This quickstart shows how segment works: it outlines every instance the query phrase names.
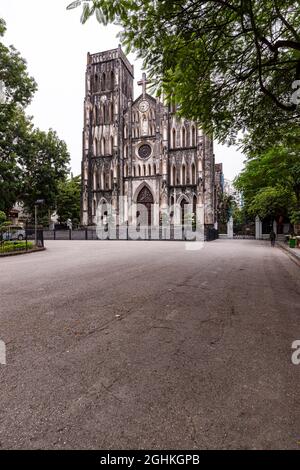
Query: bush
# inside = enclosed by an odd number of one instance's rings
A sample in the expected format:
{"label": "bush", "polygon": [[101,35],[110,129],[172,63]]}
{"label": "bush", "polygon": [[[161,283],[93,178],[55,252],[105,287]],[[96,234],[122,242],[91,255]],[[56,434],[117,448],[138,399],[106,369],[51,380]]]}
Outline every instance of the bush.
{"label": "bush", "polygon": [[[0,246],[0,252],[3,253],[11,252],[16,251],[25,251],[26,249],[26,242],[22,242],[18,241],[14,242],[13,241],[10,241],[6,242],[2,242]],[[27,248],[28,250],[32,249],[34,245],[32,242],[28,242],[27,244]]]}

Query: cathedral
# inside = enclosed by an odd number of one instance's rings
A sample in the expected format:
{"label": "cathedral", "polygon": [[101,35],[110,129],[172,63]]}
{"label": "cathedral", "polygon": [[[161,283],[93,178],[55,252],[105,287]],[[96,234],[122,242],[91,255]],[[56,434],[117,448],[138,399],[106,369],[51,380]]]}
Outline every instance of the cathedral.
{"label": "cathedral", "polygon": [[138,83],[141,87],[141,94],[135,100],[133,95],[134,69],[120,47],[115,49],[87,56],[86,85],[84,112],[82,175],[81,221],[83,226],[95,226],[110,206],[119,223],[132,223],[139,214],[136,207],[144,207],[146,216],[142,222],[151,226],[160,225],[164,213],[172,225],[183,224],[183,210],[186,204],[191,208],[193,217],[201,218],[205,230],[215,227],[216,217],[215,168],[212,139],[203,134],[196,122],[180,118],[176,114],[175,106],[166,105],[161,99],[155,98],[147,93],[147,80],[145,74]]}

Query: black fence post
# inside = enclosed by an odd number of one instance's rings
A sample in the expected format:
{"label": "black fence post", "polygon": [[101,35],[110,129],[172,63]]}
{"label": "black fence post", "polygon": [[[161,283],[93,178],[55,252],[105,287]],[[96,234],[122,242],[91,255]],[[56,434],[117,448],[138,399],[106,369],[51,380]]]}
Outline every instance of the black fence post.
{"label": "black fence post", "polygon": [[88,240],[88,232],[86,227],[85,232],[85,240]]}
{"label": "black fence post", "polygon": [[28,251],[28,221],[26,220],[25,236],[26,246],[26,251]]}
{"label": "black fence post", "polygon": [[56,240],[56,231],[54,228],[53,235],[53,239]]}
{"label": "black fence post", "polygon": [[72,240],[72,231],[69,227],[69,240]]}

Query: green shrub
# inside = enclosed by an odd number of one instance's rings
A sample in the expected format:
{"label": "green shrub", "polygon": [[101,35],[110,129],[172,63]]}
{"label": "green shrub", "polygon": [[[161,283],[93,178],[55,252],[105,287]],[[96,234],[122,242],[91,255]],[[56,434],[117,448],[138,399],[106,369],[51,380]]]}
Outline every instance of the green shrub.
{"label": "green shrub", "polygon": [[[5,253],[9,252],[26,250],[26,242],[16,241],[17,242],[12,241],[8,241],[6,242],[2,242],[0,246],[0,251],[1,253]],[[32,249],[34,245],[32,242],[28,242],[27,245],[27,249]]]}

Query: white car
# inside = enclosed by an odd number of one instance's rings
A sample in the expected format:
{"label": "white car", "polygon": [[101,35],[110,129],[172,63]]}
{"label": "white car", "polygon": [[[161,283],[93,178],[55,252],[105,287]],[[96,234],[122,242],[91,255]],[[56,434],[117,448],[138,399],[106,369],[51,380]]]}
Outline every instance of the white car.
{"label": "white car", "polygon": [[3,230],[0,234],[0,238],[4,241],[16,240],[20,240],[20,241],[26,238],[26,233],[24,229],[20,226],[12,225],[6,227],[1,230]]}

